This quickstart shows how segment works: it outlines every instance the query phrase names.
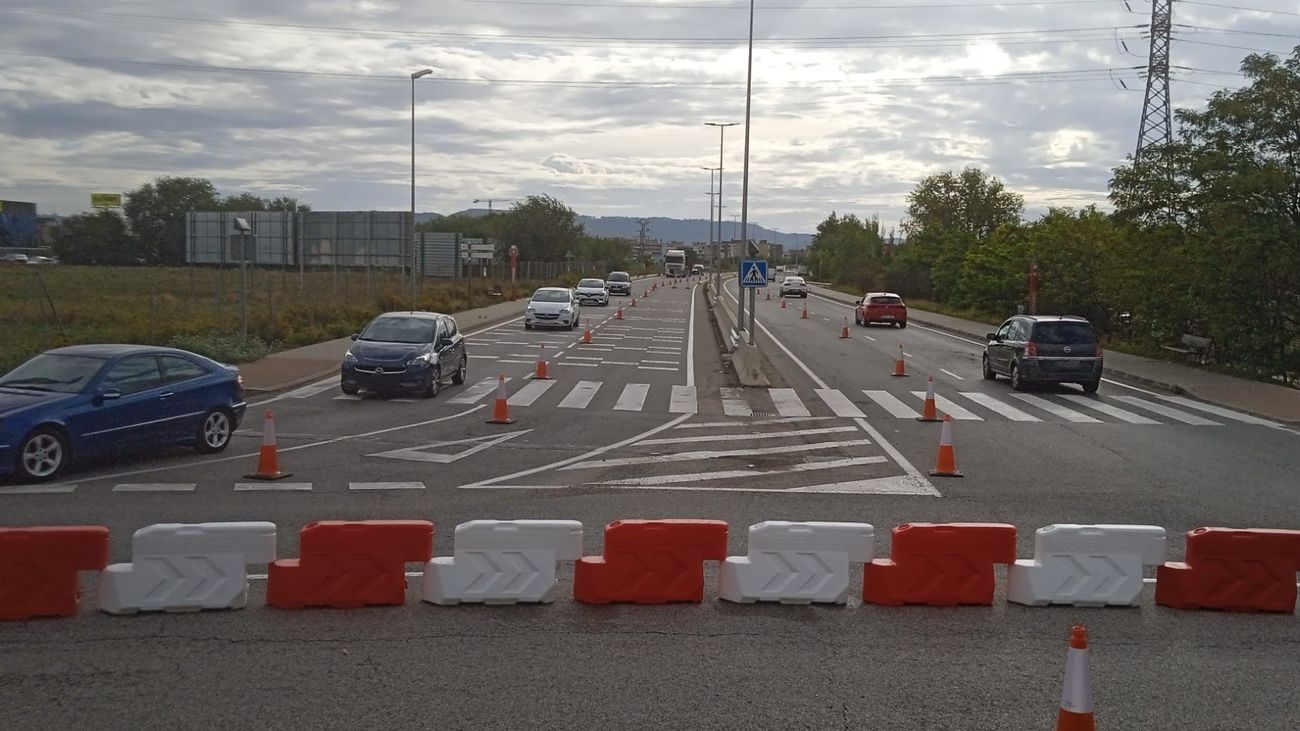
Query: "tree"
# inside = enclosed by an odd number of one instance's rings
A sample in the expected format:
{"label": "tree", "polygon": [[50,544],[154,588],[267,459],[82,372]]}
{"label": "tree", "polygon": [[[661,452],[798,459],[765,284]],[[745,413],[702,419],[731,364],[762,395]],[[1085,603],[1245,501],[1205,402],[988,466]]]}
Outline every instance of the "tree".
{"label": "tree", "polygon": [[1002,226],[1019,222],[1023,208],[1023,197],[1006,190],[1002,182],[978,169],[969,168],[956,175],[950,171],[925,177],[907,197],[906,219],[901,226],[909,238],[933,231],[966,233],[976,238],[983,238]]}
{"label": "tree", "polygon": [[68,264],[113,265],[136,265],[147,255],[127,230],[127,223],[119,213],[113,210],[100,210],[95,212],[75,215],[65,218],[53,237],[52,246],[60,260]]}
{"label": "tree", "polygon": [[858,289],[865,291],[877,288],[883,278],[883,244],[878,218],[863,220],[851,214],[841,217],[833,212],[818,225],[809,252],[809,263],[817,272],[836,283],[851,285]]}
{"label": "tree", "polygon": [[191,211],[207,211],[218,210],[220,205],[217,192],[211,181],[201,178],[161,177],[127,193],[124,212],[143,255],[152,261],[175,265],[185,262],[185,230],[186,214]]}
{"label": "tree", "polygon": [[311,210],[309,206],[292,197],[282,196],[271,199],[266,199],[250,193],[245,192],[225,197],[221,202],[221,210],[234,212],[247,211],[281,211],[290,212]]}
{"label": "tree", "polygon": [[549,195],[529,197],[512,205],[508,213],[492,223],[498,226],[498,234],[505,242],[519,246],[521,260],[546,261],[562,261],[584,235],[584,230],[574,211],[558,200]]}

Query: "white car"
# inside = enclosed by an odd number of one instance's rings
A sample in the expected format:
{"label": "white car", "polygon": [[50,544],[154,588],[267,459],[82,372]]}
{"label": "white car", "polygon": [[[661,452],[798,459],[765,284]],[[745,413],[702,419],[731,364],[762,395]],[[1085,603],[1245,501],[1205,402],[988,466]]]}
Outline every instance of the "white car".
{"label": "white car", "polygon": [[783,279],[780,289],[780,297],[793,296],[808,297],[808,291],[807,284],[803,277],[797,276],[788,276]]}
{"label": "white car", "polygon": [[580,305],[572,289],[559,287],[543,287],[535,291],[527,305],[525,315],[525,329],[530,330],[536,327],[564,327],[572,331],[580,321]]}
{"label": "white car", "polygon": [[604,280],[593,278],[580,280],[575,290],[576,296],[580,304],[594,304],[606,307],[609,303],[609,293]]}

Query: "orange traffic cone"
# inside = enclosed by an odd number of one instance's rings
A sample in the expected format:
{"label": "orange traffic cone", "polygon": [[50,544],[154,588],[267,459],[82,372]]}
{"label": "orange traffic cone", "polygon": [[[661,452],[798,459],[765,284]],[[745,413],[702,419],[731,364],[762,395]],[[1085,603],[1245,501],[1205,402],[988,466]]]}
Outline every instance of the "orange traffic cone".
{"label": "orange traffic cone", "polygon": [[590,344],[592,341],[592,333],[588,321],[585,327],[582,339],[582,343],[586,344]]}
{"label": "orange traffic cone", "polygon": [[1090,660],[1086,627],[1076,625],[1072,628],[1067,656],[1066,667],[1056,731],[1096,731],[1092,698]]}
{"label": "orange traffic cone", "polygon": [[624,315],[623,308],[621,306],[617,309],[615,320],[624,320]]}
{"label": "orange traffic cone", "polygon": [[633,297],[630,304],[631,307],[637,307],[637,298]]}
{"label": "orange traffic cone", "polygon": [[926,397],[922,416],[916,418],[918,421],[927,422],[938,422],[943,420],[938,416],[937,409],[933,377],[929,376]]}
{"label": "orange traffic cone", "polygon": [[902,347],[900,343],[899,348],[899,354],[896,362],[894,372],[890,375],[893,377],[908,377],[906,369]]}
{"label": "orange traffic cone", "polygon": [[807,305],[805,302],[800,318],[801,319],[809,319],[809,315]]}
{"label": "orange traffic cone", "polygon": [[498,385],[494,408],[493,417],[485,422],[489,424],[511,424],[516,421],[508,416],[508,409],[506,387],[506,380],[504,375],[499,375]]}
{"label": "orange traffic cone", "polygon": [[932,476],[963,477],[962,473],[956,469],[954,449],[952,439],[952,420],[951,415],[945,414],[944,416],[936,467],[928,473]]}
{"label": "orange traffic cone", "polygon": [[783,298],[782,297],[780,308],[783,309],[787,309],[787,301]]}
{"label": "orange traffic cone", "polygon": [[244,475],[248,479],[271,481],[289,477],[291,473],[281,472],[278,466],[278,456],[273,411],[267,410],[264,416],[264,431],[257,469],[254,474]]}
{"label": "orange traffic cone", "polygon": [[534,380],[551,380],[548,374],[548,365],[544,355],[544,345],[539,343],[539,353],[535,371]]}
{"label": "orange traffic cone", "polygon": [[847,317],[845,317],[840,336],[838,336],[842,339],[846,339],[850,338],[849,329],[847,322]]}
{"label": "orange traffic cone", "polygon": [[769,301],[771,300],[770,290],[769,292],[766,292],[766,300]]}

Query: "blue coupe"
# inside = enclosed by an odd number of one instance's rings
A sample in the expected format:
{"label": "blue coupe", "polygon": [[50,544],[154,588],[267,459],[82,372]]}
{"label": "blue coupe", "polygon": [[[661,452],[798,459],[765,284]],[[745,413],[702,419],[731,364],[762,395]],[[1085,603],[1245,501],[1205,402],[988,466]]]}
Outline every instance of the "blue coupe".
{"label": "blue coupe", "polygon": [[0,475],[16,474],[26,481],[49,481],[61,474],[74,461],[149,447],[192,445],[201,452],[224,451],[246,410],[242,381],[236,368],[178,349],[132,345],[83,345],[55,349],[36,356],[0,378]]}

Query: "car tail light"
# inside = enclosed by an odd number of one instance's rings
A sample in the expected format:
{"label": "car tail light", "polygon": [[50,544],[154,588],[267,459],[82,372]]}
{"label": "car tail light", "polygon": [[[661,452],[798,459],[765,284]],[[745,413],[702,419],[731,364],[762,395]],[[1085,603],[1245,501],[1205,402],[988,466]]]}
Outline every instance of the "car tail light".
{"label": "car tail light", "polygon": [[1032,341],[1027,341],[1025,348],[1025,357],[1037,357],[1038,355],[1036,342]]}

